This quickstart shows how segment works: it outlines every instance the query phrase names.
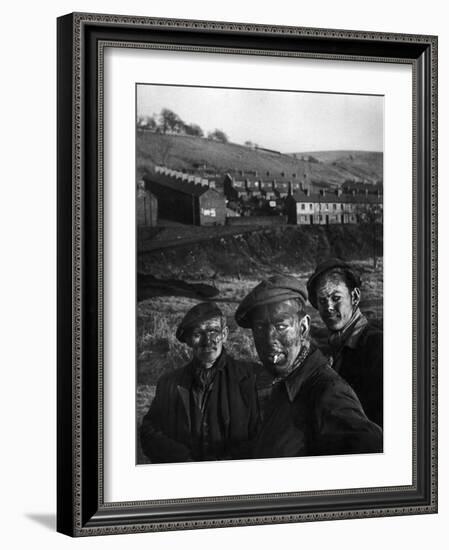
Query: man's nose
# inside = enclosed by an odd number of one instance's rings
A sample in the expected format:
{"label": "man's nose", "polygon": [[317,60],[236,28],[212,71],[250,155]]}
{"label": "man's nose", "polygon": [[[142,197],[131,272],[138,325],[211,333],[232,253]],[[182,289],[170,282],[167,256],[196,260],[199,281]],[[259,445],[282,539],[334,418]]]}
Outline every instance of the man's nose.
{"label": "man's nose", "polygon": [[203,346],[208,346],[214,343],[214,336],[212,333],[204,332],[202,336],[201,342]]}
{"label": "man's nose", "polygon": [[266,328],[266,332],[265,336],[268,343],[272,343],[272,342],[276,341],[277,337],[277,332],[275,327],[273,326],[275,325],[268,325]]}

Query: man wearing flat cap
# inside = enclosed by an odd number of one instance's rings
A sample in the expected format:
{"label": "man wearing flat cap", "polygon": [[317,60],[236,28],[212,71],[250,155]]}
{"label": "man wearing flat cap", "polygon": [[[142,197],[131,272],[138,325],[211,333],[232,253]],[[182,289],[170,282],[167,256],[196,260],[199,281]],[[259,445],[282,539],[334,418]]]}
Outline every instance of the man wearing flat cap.
{"label": "man wearing flat cap", "polygon": [[244,458],[250,457],[251,442],[256,434],[260,423],[255,377],[250,367],[230,357],[224,347],[228,334],[225,316],[215,303],[199,303],[187,312],[176,332],[177,339],[191,347],[193,358],[189,364],[162,376],[157,385],[155,397],[142,423],[140,435],[143,451],[153,463],[196,461]]}
{"label": "man wearing flat cap", "polygon": [[361,297],[361,283],[359,275],[353,267],[338,258],[332,258],[318,265],[307,283],[310,302],[318,311],[329,332],[329,352],[332,358],[332,366],[351,386],[359,398],[367,416],[379,426],[383,426],[383,333],[381,329],[371,324],[362,313],[359,306]]}
{"label": "man wearing flat cap", "polygon": [[262,425],[254,446],[253,456],[257,458],[322,455],[377,452],[382,451],[382,430],[367,418],[354,391],[329,365],[322,353],[311,344],[309,336],[310,318],[305,312],[306,292],[295,278],[287,276],[275,276],[263,281],[246,296],[236,311],[236,321],[242,327],[251,328],[257,352],[264,366],[275,376],[270,397],[264,411]]}

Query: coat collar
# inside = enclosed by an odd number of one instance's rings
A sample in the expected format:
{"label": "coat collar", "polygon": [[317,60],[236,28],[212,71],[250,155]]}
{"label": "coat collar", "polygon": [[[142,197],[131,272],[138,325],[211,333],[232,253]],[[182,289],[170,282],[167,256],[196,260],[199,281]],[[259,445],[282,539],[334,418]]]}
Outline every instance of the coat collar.
{"label": "coat collar", "polygon": [[[183,370],[182,376],[177,385],[177,390],[181,401],[183,405],[187,420],[190,430],[190,407],[191,393],[190,391],[194,383],[195,377],[195,370],[198,366],[197,362],[193,359]],[[223,351],[212,368],[216,369],[217,371],[222,371],[226,365],[227,359],[226,351],[223,347]]]}
{"label": "coat collar", "polygon": [[344,347],[348,347],[352,349],[356,349],[361,335],[368,323],[366,318],[358,308],[353,317],[346,327],[340,331],[332,332],[329,335],[329,343],[331,348],[335,353]]}
{"label": "coat collar", "polygon": [[355,325],[351,333],[345,341],[344,344],[347,347],[354,349],[358,348],[359,341],[362,333],[365,329],[368,324],[368,321],[362,313],[361,317]]}
{"label": "coat collar", "polygon": [[317,349],[312,348],[310,353],[301,366],[291,373],[284,381],[285,386],[290,402],[293,402],[296,398],[303,384],[311,377],[313,373],[327,364],[327,361],[323,354]]}

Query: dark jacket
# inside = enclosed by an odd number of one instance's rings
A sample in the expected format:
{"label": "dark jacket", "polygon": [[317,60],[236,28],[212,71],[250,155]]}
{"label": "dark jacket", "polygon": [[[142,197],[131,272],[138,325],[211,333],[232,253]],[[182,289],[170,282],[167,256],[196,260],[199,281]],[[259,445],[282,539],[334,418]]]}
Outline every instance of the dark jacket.
{"label": "dark jacket", "polygon": [[260,432],[255,444],[254,456],[258,458],[302,456],[381,452],[383,447],[382,430],[367,418],[354,391],[329,365],[327,360],[319,350],[313,348],[304,363],[283,381],[279,382],[275,385],[266,410]]}
{"label": "dark jacket", "polygon": [[153,463],[227,459],[232,458],[246,458],[250,456],[251,441],[256,434],[260,423],[255,378],[251,368],[235,360],[223,351],[215,366],[217,370],[208,395],[200,427],[195,423],[193,387],[195,383],[195,366],[194,362],[161,377],[157,385],[155,397],[142,423],[140,435],[142,448],[144,452]]}
{"label": "dark jacket", "polygon": [[341,349],[333,355],[333,368],[351,385],[358,397],[368,418],[380,426],[383,427],[383,332],[368,324],[356,338],[349,337]]}

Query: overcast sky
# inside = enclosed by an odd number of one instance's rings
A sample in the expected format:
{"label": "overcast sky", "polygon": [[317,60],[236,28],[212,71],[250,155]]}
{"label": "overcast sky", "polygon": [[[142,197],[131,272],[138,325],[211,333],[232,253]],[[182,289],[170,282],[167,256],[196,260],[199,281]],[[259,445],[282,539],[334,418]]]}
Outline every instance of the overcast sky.
{"label": "overcast sky", "polygon": [[353,150],[383,151],[383,96],[353,95],[288,91],[245,90],[233,89],[151,85],[137,85],[137,115],[158,115],[163,108],[167,108],[179,115],[184,122],[199,124],[206,134],[216,128],[224,131],[231,142],[243,144],[247,139],[261,146],[287,153],[292,152],[348,149]]}

